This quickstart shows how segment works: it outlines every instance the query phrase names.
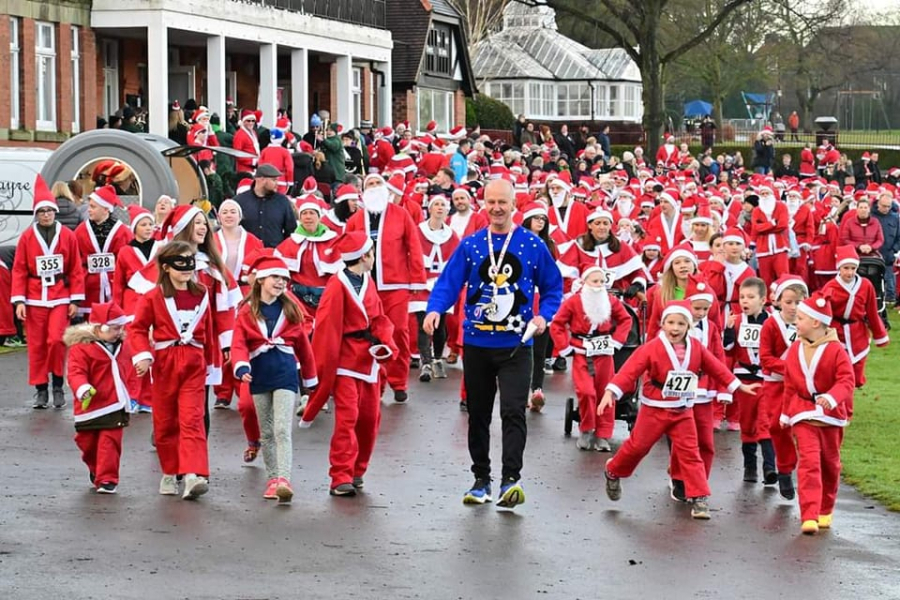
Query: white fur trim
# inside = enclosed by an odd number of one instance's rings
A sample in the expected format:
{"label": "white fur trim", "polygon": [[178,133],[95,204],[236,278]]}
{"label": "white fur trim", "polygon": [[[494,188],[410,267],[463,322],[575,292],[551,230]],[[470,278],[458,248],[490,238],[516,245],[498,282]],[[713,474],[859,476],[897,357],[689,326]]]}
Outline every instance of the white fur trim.
{"label": "white fur trim", "polygon": [[153,354],[150,352],[141,352],[136,354],[132,358],[132,365],[136,365],[143,360],[149,360],[153,363]]}
{"label": "white fur trim", "polygon": [[80,400],[84,398],[84,397],[90,390],[93,386],[87,383],[85,383],[78,388],[75,392],[75,397]]}
{"label": "white fur trim", "polygon": [[832,321],[832,317],[817,311],[810,307],[804,302],[801,302],[798,307],[798,309],[808,316],[819,321],[826,326],[830,326]]}

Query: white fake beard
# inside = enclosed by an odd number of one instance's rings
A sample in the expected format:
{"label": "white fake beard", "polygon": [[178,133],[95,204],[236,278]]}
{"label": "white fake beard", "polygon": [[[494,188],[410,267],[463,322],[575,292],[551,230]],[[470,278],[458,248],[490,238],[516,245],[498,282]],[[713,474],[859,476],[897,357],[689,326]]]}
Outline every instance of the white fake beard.
{"label": "white fake beard", "polygon": [[559,192],[561,193],[552,194],[551,192],[550,196],[553,206],[558,208],[562,206],[567,196],[567,192]]}
{"label": "white fake beard", "polygon": [[777,202],[774,196],[759,196],[759,208],[767,215],[772,215],[774,211],[776,203]]}
{"label": "white fake beard", "polygon": [[634,206],[634,203],[630,199],[626,200],[622,198],[617,201],[616,206],[618,210],[620,216],[625,218],[630,217]]}
{"label": "white fake beard", "polygon": [[377,186],[372,188],[365,190],[362,197],[363,204],[367,212],[379,214],[384,212],[389,202],[389,193],[386,187],[382,186]]}
{"label": "white fake beard", "polygon": [[788,200],[786,203],[790,216],[793,217],[797,212],[801,204],[801,201],[792,200]]}
{"label": "white fake beard", "polygon": [[600,325],[609,321],[611,314],[611,306],[607,290],[604,286],[596,287],[585,285],[580,290],[582,307],[591,324],[593,330]]}

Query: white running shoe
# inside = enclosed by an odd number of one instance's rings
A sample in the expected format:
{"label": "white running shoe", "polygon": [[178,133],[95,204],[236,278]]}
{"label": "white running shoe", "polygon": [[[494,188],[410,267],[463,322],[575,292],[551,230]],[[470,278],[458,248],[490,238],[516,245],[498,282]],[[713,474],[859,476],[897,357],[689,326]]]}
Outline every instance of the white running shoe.
{"label": "white running shoe", "polygon": [[159,487],[159,494],[164,495],[178,495],[179,491],[178,482],[175,475],[163,475]]}

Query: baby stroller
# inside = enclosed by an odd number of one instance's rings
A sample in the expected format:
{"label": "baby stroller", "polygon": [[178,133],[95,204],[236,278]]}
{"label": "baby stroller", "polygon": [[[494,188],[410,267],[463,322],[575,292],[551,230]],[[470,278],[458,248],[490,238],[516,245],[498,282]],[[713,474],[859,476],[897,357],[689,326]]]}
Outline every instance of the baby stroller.
{"label": "baby stroller", "polygon": [[[623,306],[632,318],[632,328],[624,345],[614,355],[614,368],[617,373],[632,354],[643,342],[643,330],[644,314],[646,310],[646,304],[642,302],[638,310],[623,301]],[[633,428],[637,417],[638,407],[637,395],[633,393],[625,395],[616,402],[615,413],[615,419],[626,423],[629,433]],[[580,421],[578,405],[577,400],[573,397],[567,397],[565,407],[564,434],[571,437],[573,423]],[[591,369],[592,363],[588,362]]]}
{"label": "baby stroller", "polygon": [[858,269],[858,275],[870,281],[875,289],[877,306],[879,313],[886,328],[890,329],[889,321],[887,317],[885,297],[884,275],[886,267],[884,261],[878,254],[870,255],[860,257],[860,263]]}

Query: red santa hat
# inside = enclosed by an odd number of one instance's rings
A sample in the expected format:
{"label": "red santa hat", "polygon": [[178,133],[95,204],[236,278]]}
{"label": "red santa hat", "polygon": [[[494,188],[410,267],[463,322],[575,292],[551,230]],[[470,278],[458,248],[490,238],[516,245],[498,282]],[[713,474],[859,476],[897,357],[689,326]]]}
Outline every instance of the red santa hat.
{"label": "red santa hat", "polygon": [[377,173],[371,173],[366,175],[363,181],[363,189],[366,189],[369,182],[373,180],[379,181],[382,185],[386,183],[383,176]]}
{"label": "red santa hat", "polygon": [[182,110],[179,102],[177,99],[171,104],[171,109],[174,111]]}
{"label": "red santa hat", "polygon": [[304,179],[301,191],[302,194],[310,194],[316,192],[318,189],[318,184],[313,176],[309,176]]}
{"label": "red santa hat", "polygon": [[240,180],[236,189],[236,194],[240,194],[244,192],[249,191],[253,186],[253,180],[249,178],[244,178]]}
{"label": "red santa hat", "polygon": [[257,280],[272,276],[279,276],[290,280],[290,273],[286,263],[282,258],[275,256],[266,256],[264,255],[259,257],[251,264],[250,271],[255,274]]}
{"label": "red santa hat", "polygon": [[126,208],[129,214],[130,226],[132,232],[134,232],[139,222],[144,219],[148,219],[154,222],[154,215],[147,209],[135,204],[136,205],[130,205]]}
{"label": "red santa hat", "polygon": [[662,241],[661,237],[654,238],[648,238],[642,243],[641,248],[641,253],[644,250],[652,250],[661,251],[662,247],[661,243]]}
{"label": "red santa hat", "polygon": [[712,304],[715,298],[712,288],[704,279],[701,275],[694,274],[689,276],[684,299],[690,302],[704,300]]}
{"label": "red santa hat", "polygon": [[250,118],[257,119],[257,115],[255,111],[252,111],[248,109],[242,109],[240,115],[240,121],[243,122]]}
{"label": "red santa hat", "polygon": [[343,184],[338,187],[334,200],[335,205],[352,199],[359,200],[359,191],[352,184]]}
{"label": "red santa hat", "polygon": [[41,209],[46,208],[50,208],[57,212],[60,210],[55,198],[49,189],[41,175],[37,174],[35,181],[33,194],[34,198],[33,211],[35,215]]}
{"label": "red santa hat", "polygon": [[819,321],[827,327],[831,325],[833,317],[832,309],[830,303],[826,297],[818,292],[812,296],[802,301],[797,309],[809,317]]}
{"label": "red santa hat", "polygon": [[847,264],[851,264],[857,267],[860,263],[860,260],[856,250],[852,245],[844,245],[838,247],[836,250],[836,268],[838,269]]}
{"label": "red santa hat", "polygon": [[892,177],[900,177],[900,168],[895,167],[888,170],[888,175]]}
{"label": "red santa hat", "polygon": [[747,241],[744,233],[741,229],[734,227],[729,227],[726,231],[723,237],[723,243],[732,242],[739,243],[746,246]]}
{"label": "red santa hat", "polygon": [[192,116],[192,120],[197,123],[202,119],[210,119],[210,113],[208,108],[204,106],[200,106],[194,112]]}
{"label": "red santa hat", "polygon": [[778,301],[785,290],[792,285],[798,285],[802,286],[806,294],[808,294],[808,288],[805,282],[801,278],[796,275],[788,274],[784,274],[773,283],[772,289],[772,293],[775,301]]}
{"label": "red santa hat", "polygon": [[88,322],[93,325],[100,325],[102,331],[107,331],[109,326],[122,326],[127,324],[129,320],[122,308],[113,302],[108,302],[104,303],[94,303],[89,314]]}
{"label": "red santa hat", "polygon": [[713,224],[713,220],[710,208],[708,204],[699,204],[697,209],[696,214],[691,220],[691,224],[698,223],[705,223],[710,226],[714,225]]}
{"label": "red santa hat", "polygon": [[589,190],[579,185],[572,188],[570,194],[575,198],[586,199],[590,194]]}
{"label": "red santa hat", "polygon": [[301,140],[298,145],[300,152],[305,153],[313,153],[314,149],[313,146],[304,140]]}
{"label": "red santa hat", "polygon": [[523,220],[537,216],[543,216],[546,220],[548,217],[548,210],[546,205],[541,202],[532,202],[524,206],[523,211]]}
{"label": "red santa hat", "polygon": [[232,207],[236,209],[238,214],[239,219],[243,219],[243,213],[242,208],[239,203],[232,199],[225,199],[220,205],[218,210],[220,213],[222,209],[228,207]]}
{"label": "red santa hat", "polygon": [[326,207],[322,201],[316,196],[312,194],[306,194],[295,198],[295,205],[299,214],[306,210],[313,210],[321,217],[324,213]]}
{"label": "red santa hat", "polygon": [[661,319],[661,323],[665,320],[667,316],[677,314],[683,316],[689,324],[693,322],[693,316],[690,304],[690,302],[686,300],[674,300],[669,302],[668,302],[662,313]]}
{"label": "red santa hat", "polygon": [[592,273],[597,272],[604,273],[604,269],[598,265],[590,265],[583,270],[580,275],[581,281],[585,281]]}
{"label": "red santa hat", "polygon": [[679,203],[676,196],[672,194],[673,190],[667,189],[660,193],[659,198],[660,203],[663,202],[669,202],[677,211],[679,208]]}
{"label": "red santa hat", "polygon": [[865,151],[861,156],[861,160],[865,161],[869,161],[871,157],[870,158],[870,153],[867,151]]}
{"label": "red santa hat", "polygon": [[460,140],[466,136],[466,129],[464,125],[459,125],[450,129],[447,138],[453,140]]}
{"label": "red santa hat", "polygon": [[437,124],[435,120],[430,120],[427,124],[425,128],[425,131],[430,134],[434,134],[436,132],[437,128]]}
{"label": "red santa hat", "polygon": [[192,205],[178,205],[168,214],[163,224],[162,230],[164,239],[169,239],[173,238],[186,228],[198,214],[203,214],[201,210],[197,207]]}
{"label": "red santa hat", "polygon": [[394,134],[394,130],[390,126],[386,126],[379,129],[375,132],[376,136],[389,137]]}
{"label": "red santa hat", "polygon": [[689,243],[685,242],[672,248],[666,256],[664,261],[663,272],[668,271],[676,258],[688,258],[697,268],[698,264],[698,260],[696,255],[693,250],[692,246]]}
{"label": "red santa hat", "polygon": [[96,189],[90,194],[89,198],[102,207],[111,211],[116,207],[124,207],[116,192],[114,187],[110,185],[107,185]]}
{"label": "red santa hat", "polygon": [[287,117],[283,116],[276,120],[275,128],[285,132],[290,129],[291,125],[290,121]]}
{"label": "red santa hat", "polygon": [[551,183],[556,182],[559,184],[569,193],[572,189],[572,184],[571,175],[569,171],[563,171],[557,174],[548,176],[547,181],[548,187]]}
{"label": "red santa hat", "polygon": [[338,243],[338,247],[341,253],[341,257],[345,262],[359,259],[369,251],[373,246],[373,242],[365,232],[355,231],[350,231],[344,233]]}
{"label": "red santa hat", "polygon": [[586,218],[586,223],[590,224],[589,223],[597,219],[605,218],[613,224],[613,218],[611,212],[603,208],[598,207],[590,213],[588,215]]}
{"label": "red santa hat", "polygon": [[405,177],[403,172],[399,171],[392,174],[387,181],[385,185],[390,192],[391,193],[397,196],[403,196],[405,188]]}

